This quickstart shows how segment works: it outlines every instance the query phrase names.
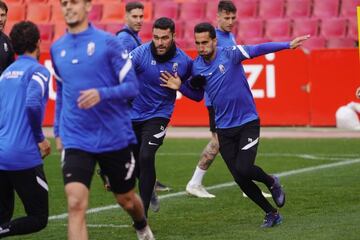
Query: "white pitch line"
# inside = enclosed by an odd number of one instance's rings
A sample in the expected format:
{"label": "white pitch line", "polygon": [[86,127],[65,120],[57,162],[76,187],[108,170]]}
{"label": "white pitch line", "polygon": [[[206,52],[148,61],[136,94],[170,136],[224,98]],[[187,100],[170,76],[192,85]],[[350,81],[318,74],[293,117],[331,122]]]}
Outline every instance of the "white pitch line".
{"label": "white pitch line", "polygon": [[[339,162],[321,165],[313,167],[310,167],[294,170],[279,173],[275,173],[276,176],[283,177],[290,176],[308,172],[311,172],[319,170],[331,168],[348,165],[359,163],[360,163],[360,158],[356,158],[358,159],[353,159]],[[94,213],[96,213],[120,207],[116,204],[113,205],[110,205],[103,207],[94,208],[87,211],[87,214]],[[236,183],[234,182],[227,182],[229,183],[225,183],[211,186],[206,188],[206,189],[210,190],[223,188],[230,187],[236,185]],[[172,193],[168,194],[159,196],[159,199],[164,199],[176,197],[186,195],[186,191],[180,191],[182,192]],[[50,215],[49,220],[57,220],[66,219],[68,215],[67,213],[66,213],[58,215],[51,216]]]}

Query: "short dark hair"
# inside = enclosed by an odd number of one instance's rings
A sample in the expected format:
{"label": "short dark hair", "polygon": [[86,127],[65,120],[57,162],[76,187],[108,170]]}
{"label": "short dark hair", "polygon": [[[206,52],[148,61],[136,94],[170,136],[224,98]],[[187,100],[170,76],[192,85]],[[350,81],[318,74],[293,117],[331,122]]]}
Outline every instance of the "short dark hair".
{"label": "short dark hair", "polygon": [[22,21],[20,22],[15,24],[12,28],[10,33],[10,37],[13,47],[14,50],[16,54],[21,55],[27,52],[31,53],[35,51],[37,47],[37,44],[40,38],[40,33],[38,27],[33,23],[29,21]]}
{"label": "short dark hair", "polygon": [[221,0],[218,4],[218,11],[219,13],[223,11],[223,10],[227,12],[234,13],[238,12],[237,11],[237,9],[233,2],[229,0]]}
{"label": "short dark hair", "polygon": [[4,2],[0,0],[0,9],[3,9],[5,12],[6,14],[8,12],[8,8],[5,2]]}
{"label": "short dark hair", "polygon": [[175,33],[175,24],[173,20],[169,18],[165,17],[161,17],[156,20],[153,25],[153,29],[156,28],[164,30],[169,29],[173,33]]}
{"label": "short dark hair", "polygon": [[144,9],[144,5],[140,2],[128,2],[125,7],[126,12],[129,13],[131,10],[136,9]]}
{"label": "short dark hair", "polygon": [[210,23],[206,22],[204,22],[197,24],[194,28],[194,33],[210,32],[209,33],[209,35],[211,39],[215,39],[216,38],[216,34],[215,29]]}

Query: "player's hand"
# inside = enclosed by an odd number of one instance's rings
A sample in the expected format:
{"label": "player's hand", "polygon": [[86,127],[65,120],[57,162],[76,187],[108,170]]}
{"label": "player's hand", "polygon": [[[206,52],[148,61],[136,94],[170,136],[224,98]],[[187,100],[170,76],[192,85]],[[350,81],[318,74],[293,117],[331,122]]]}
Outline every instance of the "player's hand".
{"label": "player's hand", "polygon": [[42,158],[44,158],[50,154],[51,152],[51,145],[49,141],[45,138],[42,142],[38,143],[38,145],[41,155]]}
{"label": "player's hand", "polygon": [[359,100],[360,98],[360,87],[358,87],[356,91],[356,96]]}
{"label": "player's hand", "polygon": [[62,152],[63,149],[63,145],[60,137],[56,137],[55,140],[56,147],[57,151]]}
{"label": "player's hand", "polygon": [[80,92],[80,95],[78,99],[77,98],[78,107],[82,109],[88,109],[94,106],[100,102],[100,95],[97,89],[88,89],[90,90],[85,90]]}
{"label": "player's hand", "polygon": [[290,42],[290,47],[291,49],[295,49],[302,45],[306,40],[310,38],[310,35],[303,35],[305,36],[301,36],[294,39]]}
{"label": "player's hand", "polygon": [[177,74],[176,72],[174,76],[166,71],[161,73],[160,79],[163,83],[159,85],[165,87],[175,90],[179,90],[182,82],[181,81],[181,80]]}

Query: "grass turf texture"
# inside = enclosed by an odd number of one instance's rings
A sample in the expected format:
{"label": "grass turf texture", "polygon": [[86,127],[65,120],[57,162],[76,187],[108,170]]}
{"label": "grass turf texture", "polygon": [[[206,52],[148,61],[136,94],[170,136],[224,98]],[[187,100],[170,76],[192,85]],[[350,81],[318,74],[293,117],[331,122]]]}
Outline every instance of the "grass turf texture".
{"label": "grass turf texture", "polygon": [[[183,192],[188,181],[192,175],[200,154],[208,140],[178,139],[166,139],[164,144],[159,150],[156,163],[158,178],[164,183],[172,187],[172,193],[180,192],[179,196],[167,197],[169,193],[162,193],[161,208],[159,213],[153,213],[149,209],[149,221],[157,239],[175,240],[192,239],[264,239],[291,240],[304,239],[360,239],[360,231],[358,225],[360,218],[359,176],[360,162],[295,174],[286,174],[292,170],[313,167],[356,159],[360,159],[360,148],[359,139],[261,139],[256,163],[269,173],[286,173],[280,179],[287,193],[287,203],[281,210],[284,220],[280,226],[269,229],[259,229],[264,213],[248,199],[243,197],[237,186],[220,187],[209,191],[216,195],[216,199],[200,199],[186,196]],[[88,214],[89,238],[93,240],[136,239],[130,218],[119,208]],[[49,185],[50,211],[51,216],[67,213],[60,167],[60,154],[54,153],[45,160],[45,169]],[[14,237],[8,239],[48,239],[66,239],[66,218],[49,221],[47,228],[36,234]],[[210,186],[232,182],[232,178],[220,156],[219,155],[204,178],[204,186]],[[98,176],[94,177],[92,182],[90,208],[114,205],[114,199],[111,193],[105,192]],[[17,199],[15,217],[24,213],[22,207]],[[258,184],[265,190],[264,185]]]}

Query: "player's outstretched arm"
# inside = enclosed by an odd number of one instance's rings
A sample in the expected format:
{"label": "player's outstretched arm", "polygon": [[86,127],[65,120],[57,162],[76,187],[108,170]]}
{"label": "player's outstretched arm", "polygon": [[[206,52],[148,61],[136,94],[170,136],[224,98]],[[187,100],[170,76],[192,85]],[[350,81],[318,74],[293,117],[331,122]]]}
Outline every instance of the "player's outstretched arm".
{"label": "player's outstretched arm", "polygon": [[302,45],[306,40],[310,38],[310,35],[305,35],[303,36],[297,37],[290,42],[290,47],[291,49],[295,49]]}

